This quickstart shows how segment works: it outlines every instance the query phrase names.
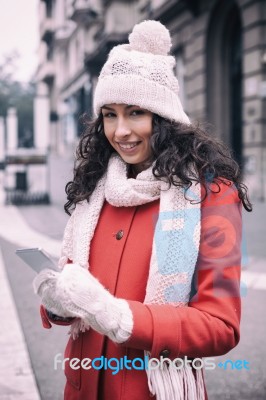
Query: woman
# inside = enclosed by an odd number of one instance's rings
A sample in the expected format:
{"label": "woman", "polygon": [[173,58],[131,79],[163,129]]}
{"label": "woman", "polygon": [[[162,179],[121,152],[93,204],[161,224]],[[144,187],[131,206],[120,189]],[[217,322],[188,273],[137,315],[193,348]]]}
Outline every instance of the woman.
{"label": "woman", "polygon": [[65,394],[67,400],[104,399],[149,400],[152,393],[157,400],[194,399],[207,399],[202,373],[203,362],[200,357],[213,357],[224,354],[237,345],[239,338],[240,306],[239,281],[240,277],[241,217],[241,205],[251,212],[246,186],[241,182],[239,168],[226,148],[219,142],[191,124],[182,107],[178,94],[178,82],[173,73],[174,59],[168,55],[171,45],[169,31],[157,21],[145,21],[135,26],[129,38],[129,44],[114,47],[101,72],[95,92],[94,103],[97,119],[89,124],[79,144],[73,181],[66,186],[68,201],[65,206],[66,213],[74,208],[65,231],[60,264],[63,269],[61,273],[42,271],[35,280],[34,286],[42,301],[41,310],[45,327],[51,327],[51,322],[71,325],[71,335],[66,350],[65,372],[67,379]]}

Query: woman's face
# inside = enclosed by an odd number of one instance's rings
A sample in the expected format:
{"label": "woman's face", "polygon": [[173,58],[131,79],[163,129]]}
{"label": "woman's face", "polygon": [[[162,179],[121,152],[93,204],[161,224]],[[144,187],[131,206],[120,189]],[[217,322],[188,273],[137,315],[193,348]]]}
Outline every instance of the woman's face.
{"label": "woman's face", "polygon": [[151,157],[150,138],[152,134],[152,119],[153,115],[151,112],[136,106],[121,104],[109,104],[102,107],[104,130],[106,137],[112,146],[126,163],[134,165],[134,170],[138,173],[145,169],[144,163]]}

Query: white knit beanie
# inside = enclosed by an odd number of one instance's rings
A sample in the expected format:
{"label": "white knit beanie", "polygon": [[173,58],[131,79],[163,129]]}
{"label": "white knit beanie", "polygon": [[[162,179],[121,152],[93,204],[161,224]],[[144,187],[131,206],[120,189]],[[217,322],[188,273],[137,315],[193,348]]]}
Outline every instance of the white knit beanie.
{"label": "white knit beanie", "polygon": [[129,36],[129,44],[119,45],[113,48],[109,54],[108,58],[101,71],[95,91],[94,98],[94,110],[96,115],[99,115],[102,106],[109,104],[122,104],[135,105],[146,109],[167,119],[190,124],[188,116],[184,112],[179,96],[179,88],[178,81],[174,74],[173,69],[175,65],[175,60],[173,56],[169,56],[168,54],[172,45],[170,34],[166,27],[157,21],[148,20],[135,25],[132,32]]}

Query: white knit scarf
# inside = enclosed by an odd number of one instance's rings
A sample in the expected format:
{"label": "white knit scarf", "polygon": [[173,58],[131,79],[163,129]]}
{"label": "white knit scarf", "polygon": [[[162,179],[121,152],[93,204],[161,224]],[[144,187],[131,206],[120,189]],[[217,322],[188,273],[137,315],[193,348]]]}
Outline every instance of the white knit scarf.
{"label": "white knit scarf", "polygon": [[[75,210],[70,218],[65,230],[62,249],[62,256],[58,264],[63,267],[68,259],[88,269],[90,246],[103,204],[105,200],[115,207],[126,207],[137,206],[148,203],[160,198],[159,214],[154,233],[149,272],[144,303],[149,304],[170,304],[176,307],[187,305],[190,296],[192,279],[198,255],[200,235],[200,185],[192,185],[184,197],[184,189],[172,185],[170,189],[168,184],[164,181],[156,179],[152,173],[152,166],[138,174],[136,179],[127,177],[127,165],[117,154],[113,154],[109,161],[107,172],[99,181],[88,202],[84,201],[76,205]],[[167,367],[165,362],[163,369],[147,370],[149,388],[151,393],[156,395],[156,400],[204,400],[204,390],[201,370],[196,370],[196,380],[190,367],[179,369]],[[149,356],[148,351],[144,354]]]}

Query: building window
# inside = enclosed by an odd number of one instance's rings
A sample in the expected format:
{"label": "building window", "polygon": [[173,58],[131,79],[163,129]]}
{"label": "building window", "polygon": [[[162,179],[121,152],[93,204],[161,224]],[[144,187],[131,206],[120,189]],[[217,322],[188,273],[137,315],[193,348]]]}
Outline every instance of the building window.
{"label": "building window", "polygon": [[176,64],[176,75],[178,79],[179,87],[179,94],[181,102],[183,106],[184,110],[186,110],[186,106],[187,104],[186,99],[185,80],[185,69],[184,54],[183,49],[179,49],[175,54]]}
{"label": "building window", "polygon": [[53,15],[53,0],[48,0],[46,3],[46,8],[47,6],[46,11],[47,9],[46,13],[47,11],[47,18],[51,18]]}
{"label": "building window", "polygon": [[54,50],[53,45],[49,45],[48,47],[47,54],[47,59],[48,61],[52,61],[53,60]]}

